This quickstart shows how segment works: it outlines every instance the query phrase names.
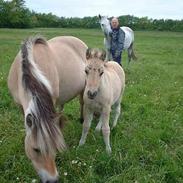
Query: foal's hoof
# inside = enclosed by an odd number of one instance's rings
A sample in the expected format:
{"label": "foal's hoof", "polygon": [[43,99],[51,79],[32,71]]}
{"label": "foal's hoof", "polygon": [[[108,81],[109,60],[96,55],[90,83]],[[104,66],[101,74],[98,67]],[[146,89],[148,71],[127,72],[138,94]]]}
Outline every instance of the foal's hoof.
{"label": "foal's hoof", "polygon": [[112,152],[111,147],[107,147],[106,150],[107,154],[110,155],[111,155]]}
{"label": "foal's hoof", "polygon": [[78,147],[83,146],[85,143],[85,141],[81,140],[80,139]]}

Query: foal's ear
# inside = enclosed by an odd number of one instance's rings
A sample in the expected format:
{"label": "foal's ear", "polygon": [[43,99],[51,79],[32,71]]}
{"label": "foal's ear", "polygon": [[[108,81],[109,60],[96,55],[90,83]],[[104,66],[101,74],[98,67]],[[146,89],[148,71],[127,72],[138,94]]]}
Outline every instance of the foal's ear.
{"label": "foal's ear", "polygon": [[100,59],[104,61],[106,57],[106,51],[104,50],[102,50],[100,57]]}
{"label": "foal's ear", "polygon": [[100,20],[102,18],[100,14],[99,13],[98,17]]}
{"label": "foal's ear", "polygon": [[91,48],[88,48],[86,51],[86,59],[89,59],[91,56]]}

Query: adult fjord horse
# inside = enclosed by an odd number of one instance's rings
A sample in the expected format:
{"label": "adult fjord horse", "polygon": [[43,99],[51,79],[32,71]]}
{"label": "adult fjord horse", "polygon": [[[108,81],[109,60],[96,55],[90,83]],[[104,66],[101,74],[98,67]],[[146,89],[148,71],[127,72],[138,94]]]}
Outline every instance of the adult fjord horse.
{"label": "adult fjord horse", "polygon": [[79,39],[72,37],[56,37],[48,41],[40,37],[28,38],[23,44],[20,51],[17,55],[10,69],[8,80],[8,87],[15,101],[23,108],[24,114],[26,134],[25,141],[25,150],[28,157],[32,162],[43,183],[48,182],[52,183],[54,182],[58,182],[58,174],[55,163],[55,155],[57,150],[62,151],[65,147],[64,139],[58,124],[58,117],[55,112],[54,105],[57,101],[62,106],[67,102],[83,92],[85,84],[85,57],[87,46]]}
{"label": "adult fjord horse", "polygon": [[[99,20],[101,27],[101,28],[103,32],[105,37],[104,38],[104,45],[106,49],[107,54],[106,57],[106,61],[108,61],[112,60],[112,56],[110,51],[111,47],[111,39],[110,34],[112,31],[110,23],[110,20],[106,17],[108,16],[103,16],[99,15]],[[130,63],[131,59],[135,60],[138,58],[135,55],[133,47],[134,39],[134,33],[132,29],[128,27],[124,26],[121,26],[123,27],[119,27],[124,31],[125,35],[124,47],[123,49],[128,51],[128,63]]]}

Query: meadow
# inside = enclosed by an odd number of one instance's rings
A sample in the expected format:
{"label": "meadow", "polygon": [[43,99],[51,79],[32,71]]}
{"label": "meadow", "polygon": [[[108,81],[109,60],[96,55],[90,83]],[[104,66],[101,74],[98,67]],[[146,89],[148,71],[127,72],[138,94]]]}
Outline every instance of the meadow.
{"label": "meadow", "polygon": [[[112,152],[111,156],[106,155],[102,134],[95,133],[96,120],[93,122],[86,143],[83,147],[77,148],[81,134],[82,126],[79,121],[79,103],[77,98],[67,104],[64,111],[68,121],[63,131],[66,142],[68,147],[67,151],[57,154],[56,161],[61,182],[68,183],[183,183],[183,33],[167,32],[153,32],[137,31],[135,34],[135,51],[139,61],[133,62],[128,66],[126,61],[127,53],[123,53],[123,63],[126,76],[126,87],[122,103],[122,114],[119,119],[116,129],[112,130],[111,135]],[[38,177],[24,151],[24,139],[25,133],[22,113],[14,102],[7,89],[7,78],[10,66],[20,47],[21,41],[30,35],[40,34],[44,36],[48,39],[60,35],[72,35],[77,37],[84,41],[90,47],[96,47],[103,48],[103,35],[101,30],[71,29],[53,29],[0,29],[0,183],[24,183],[39,182]]]}

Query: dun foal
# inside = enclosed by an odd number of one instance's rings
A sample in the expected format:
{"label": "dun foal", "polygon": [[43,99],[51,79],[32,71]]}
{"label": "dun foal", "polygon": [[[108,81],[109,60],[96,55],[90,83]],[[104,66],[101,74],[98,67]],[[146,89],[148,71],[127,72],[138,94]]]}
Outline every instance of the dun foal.
{"label": "dun foal", "polygon": [[115,113],[112,128],[116,126],[121,110],[120,105],[125,86],[125,75],[123,70],[121,66],[114,61],[104,62],[105,57],[107,53],[97,50],[99,49],[88,49],[86,53],[87,65],[85,69],[86,75],[86,84],[83,97],[84,101],[84,120],[83,127],[82,136],[80,140],[79,145],[80,146],[84,144],[92,121],[94,112],[100,112],[100,119],[95,131],[100,131],[102,127],[102,131],[107,153],[111,153],[110,138],[110,132],[109,121],[111,109],[113,105]]}

